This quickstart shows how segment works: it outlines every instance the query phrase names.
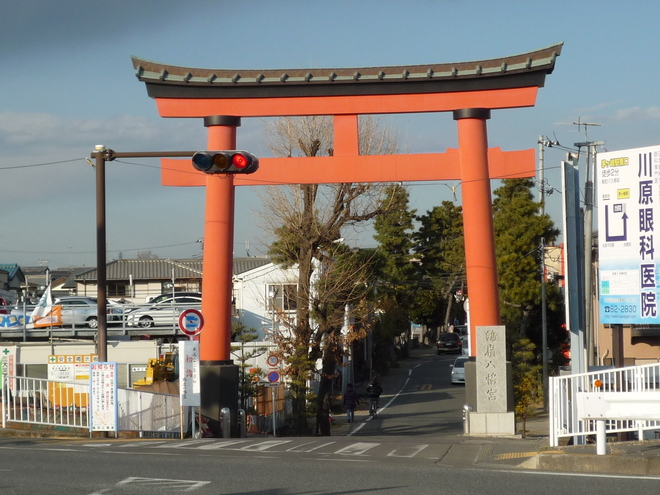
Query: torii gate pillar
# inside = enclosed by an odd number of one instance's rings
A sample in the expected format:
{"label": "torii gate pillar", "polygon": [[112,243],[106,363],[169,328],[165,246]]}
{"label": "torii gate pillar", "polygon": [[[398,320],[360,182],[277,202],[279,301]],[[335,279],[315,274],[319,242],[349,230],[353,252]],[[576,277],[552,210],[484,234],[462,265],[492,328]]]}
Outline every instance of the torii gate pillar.
{"label": "torii gate pillar", "polygon": [[476,328],[480,326],[500,325],[500,316],[498,296],[498,285],[489,169],[488,164],[488,146],[486,120],[490,118],[490,109],[459,109],[452,113],[457,122],[462,191],[467,283],[469,288],[470,305],[479,309],[470,314],[470,347],[472,355],[475,356],[476,342]]}
{"label": "torii gate pillar", "polygon": [[[235,192],[234,176],[230,174],[206,174],[206,202],[205,211],[203,271],[202,287],[204,295],[202,302],[202,312],[208,325],[200,334],[200,383],[202,391],[201,414],[208,419],[209,425],[215,436],[221,436],[219,420],[222,416],[221,409],[227,407],[230,411],[231,418],[236,418],[238,410],[238,396],[239,368],[230,360],[231,340],[231,313]],[[204,118],[204,124],[208,129],[208,150],[232,150],[236,148],[236,129],[240,124],[240,117],[228,116],[213,116]]]}

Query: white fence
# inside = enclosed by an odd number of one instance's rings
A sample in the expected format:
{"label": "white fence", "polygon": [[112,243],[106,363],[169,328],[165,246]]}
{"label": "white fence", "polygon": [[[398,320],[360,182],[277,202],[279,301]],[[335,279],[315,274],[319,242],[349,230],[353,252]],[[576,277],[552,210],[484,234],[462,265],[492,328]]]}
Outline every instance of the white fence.
{"label": "white fence", "polygon": [[[597,421],[590,419],[583,420],[578,417],[576,394],[583,392],[614,392],[623,394],[633,392],[637,393],[654,392],[660,392],[660,364],[647,365],[619,368],[550,378],[549,389],[549,401],[550,423],[549,442],[551,446],[558,446],[561,438],[572,437],[581,437],[597,434]],[[643,438],[644,431],[660,429],[660,411],[658,411],[658,420],[605,420],[606,433],[638,432],[639,440]]]}
{"label": "white fence", "polygon": [[[46,425],[54,427],[64,427],[90,429],[88,412],[89,400],[89,383],[55,381],[42,379],[7,376],[2,389],[2,426],[6,428],[6,422],[13,422]],[[180,400],[178,395],[161,394],[131,389],[117,389],[118,415],[118,431],[136,431],[140,436],[167,437],[179,436],[181,423]]]}

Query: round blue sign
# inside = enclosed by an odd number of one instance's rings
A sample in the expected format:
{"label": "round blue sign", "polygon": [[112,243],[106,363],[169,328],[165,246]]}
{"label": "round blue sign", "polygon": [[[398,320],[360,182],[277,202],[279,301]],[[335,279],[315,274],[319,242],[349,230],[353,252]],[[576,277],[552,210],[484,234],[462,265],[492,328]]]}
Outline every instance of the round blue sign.
{"label": "round blue sign", "polygon": [[275,383],[279,382],[280,378],[280,375],[278,371],[272,371],[268,373],[268,381],[271,383]]}

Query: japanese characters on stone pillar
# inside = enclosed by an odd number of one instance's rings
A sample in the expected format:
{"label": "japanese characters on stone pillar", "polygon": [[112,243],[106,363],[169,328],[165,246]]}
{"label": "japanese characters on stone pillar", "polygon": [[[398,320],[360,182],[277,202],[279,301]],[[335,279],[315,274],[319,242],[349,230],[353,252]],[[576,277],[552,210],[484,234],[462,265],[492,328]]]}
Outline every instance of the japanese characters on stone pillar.
{"label": "japanese characters on stone pillar", "polygon": [[476,410],[480,413],[497,412],[495,413],[507,412],[507,392],[506,359],[506,337],[504,326],[480,326],[477,332],[477,349],[476,364],[477,372],[476,395],[477,399]]}

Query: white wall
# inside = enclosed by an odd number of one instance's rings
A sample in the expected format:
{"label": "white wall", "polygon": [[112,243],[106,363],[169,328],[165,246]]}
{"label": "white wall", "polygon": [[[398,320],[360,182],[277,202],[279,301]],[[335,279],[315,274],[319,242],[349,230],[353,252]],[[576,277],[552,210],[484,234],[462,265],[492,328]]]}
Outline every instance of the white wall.
{"label": "white wall", "polygon": [[268,309],[268,286],[275,284],[297,284],[298,269],[282,269],[273,264],[268,264],[240,275],[234,278],[234,290],[237,298],[236,306],[239,311],[238,321],[257,330],[260,340],[264,340],[266,334],[271,332],[273,316]]}

